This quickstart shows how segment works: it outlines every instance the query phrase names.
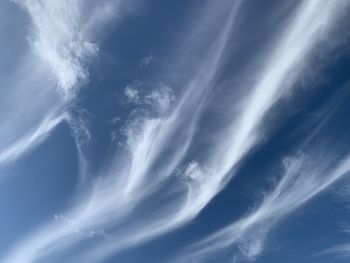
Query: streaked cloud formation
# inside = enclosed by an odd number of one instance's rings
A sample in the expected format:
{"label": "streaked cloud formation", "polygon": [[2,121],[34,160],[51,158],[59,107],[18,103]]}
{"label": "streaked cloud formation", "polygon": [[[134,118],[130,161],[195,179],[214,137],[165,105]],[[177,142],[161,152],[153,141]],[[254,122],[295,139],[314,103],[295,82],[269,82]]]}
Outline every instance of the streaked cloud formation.
{"label": "streaked cloud formation", "polygon": [[[334,49],[329,39],[336,38],[343,27],[343,18],[350,5],[346,0],[303,0],[289,6],[287,2],[276,6],[276,13],[289,9],[288,14],[278,18],[280,23],[262,45],[247,51],[243,33],[250,4],[244,1],[206,1],[192,9],[184,25],[177,43],[170,43],[173,53],[164,58],[165,69],[149,73],[148,80],[135,80],[123,86],[120,100],[129,113],[117,120],[123,124],[113,131],[113,138],[120,142],[94,171],[89,170],[89,148],[83,148],[94,136],[89,125],[89,113],[79,105],[80,90],[89,82],[89,68],[98,57],[100,37],[106,28],[137,6],[136,2],[121,3],[121,1],[104,0],[100,2],[76,0],[53,1],[25,0],[14,2],[29,15],[31,23],[27,37],[29,46],[18,67],[5,82],[14,87],[6,97],[13,114],[0,116],[9,126],[0,132],[1,138],[0,164],[4,165],[26,153],[45,140],[59,123],[68,122],[75,143],[80,167],[80,181],[65,210],[52,215],[51,220],[33,229],[13,246],[2,258],[2,262],[102,262],[113,256],[175,231],[197,218],[239,172],[246,159],[268,140],[274,140],[272,130],[282,124],[288,116],[281,104],[295,99],[302,88],[301,81],[309,85],[307,74],[317,74],[321,69],[314,67],[314,61],[328,56]],[[276,163],[282,163],[272,176],[276,182],[262,200],[254,200],[255,208],[180,251],[168,261],[181,262],[212,262],[227,254],[235,262],[257,259],[264,251],[269,234],[277,223],[349,174],[350,157],[320,133],[329,119],[325,118],[319,125],[313,125],[309,136],[291,153],[276,156]],[[147,66],[153,59],[153,54],[143,59],[137,68]],[[240,65],[240,54],[246,59],[246,64]],[[32,96],[34,101],[26,102],[25,96]]]}
{"label": "streaked cloud formation", "polygon": [[[14,2],[29,14],[32,25],[27,37],[29,47],[22,57],[16,58],[19,65],[18,69],[8,73],[8,77],[2,81],[12,89],[4,96],[2,104],[12,111],[10,115],[0,116],[6,127],[2,131],[1,138],[7,139],[1,143],[0,163],[5,163],[18,157],[30,150],[47,136],[57,124],[64,120],[69,122],[72,118],[68,117],[67,107],[73,103],[80,87],[88,80],[88,68],[89,62],[98,52],[98,46],[94,41],[103,25],[109,20],[119,16],[118,9],[119,5],[117,1],[112,2],[104,1],[98,5],[80,1],[44,1],[20,0]],[[26,98],[31,98],[30,103]]]}

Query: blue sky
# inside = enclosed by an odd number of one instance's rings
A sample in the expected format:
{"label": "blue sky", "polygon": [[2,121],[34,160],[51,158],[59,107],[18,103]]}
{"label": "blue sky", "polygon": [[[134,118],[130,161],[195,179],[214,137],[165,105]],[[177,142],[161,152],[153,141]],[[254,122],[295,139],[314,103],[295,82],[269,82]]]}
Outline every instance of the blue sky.
{"label": "blue sky", "polygon": [[0,2],[0,81],[2,87],[0,97],[0,244],[0,262],[11,263],[83,262],[92,263],[158,263],[257,262],[266,263],[295,262],[346,263],[350,257],[350,162],[349,139],[350,86],[349,77],[350,61],[348,19],[350,2],[346,0],[266,0],[169,1],[153,0],[100,0],[5,0]]}

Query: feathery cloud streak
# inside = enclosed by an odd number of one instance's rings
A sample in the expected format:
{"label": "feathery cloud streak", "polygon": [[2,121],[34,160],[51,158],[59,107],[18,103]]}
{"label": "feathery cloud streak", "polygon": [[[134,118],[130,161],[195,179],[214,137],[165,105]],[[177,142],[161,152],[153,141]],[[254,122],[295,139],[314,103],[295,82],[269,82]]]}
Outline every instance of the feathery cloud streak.
{"label": "feathery cloud streak", "polygon": [[231,250],[233,255],[236,260],[252,260],[259,256],[264,250],[264,242],[268,234],[276,223],[293,211],[322,192],[338,180],[349,174],[350,168],[350,158],[346,157],[342,159],[335,155],[325,155],[317,156],[316,153],[320,151],[317,147],[309,154],[299,154],[294,157],[285,159],[283,163],[284,169],[283,175],[273,191],[267,195],[261,204],[253,211],[246,216],[190,247],[182,258],[177,261],[182,262],[188,262],[188,260],[195,262],[207,262],[211,257],[219,255],[226,249]]}
{"label": "feathery cloud streak", "polygon": [[109,20],[119,15],[118,11],[119,1],[102,1],[98,5],[88,1],[73,0],[53,1],[14,0],[20,7],[28,13],[32,23],[28,40],[30,47],[18,61],[18,68],[8,73],[9,77],[3,80],[9,88],[3,98],[2,107],[7,107],[0,112],[11,112],[11,114],[0,114],[1,121],[6,124],[1,132],[1,140],[0,164],[4,164],[17,158],[39,144],[61,120],[70,122],[75,118],[66,118],[67,104],[71,108],[80,87],[88,80],[88,69],[89,61],[98,53],[98,46],[93,42],[103,25]]}
{"label": "feathery cloud streak", "polygon": [[[282,33],[272,50],[263,70],[255,74],[256,84],[246,89],[248,94],[238,112],[230,121],[229,127],[220,136],[217,145],[211,148],[202,164],[195,161],[189,163],[181,176],[177,177],[172,176],[180,169],[197,129],[199,119],[208,100],[208,96],[215,82],[223,62],[222,57],[227,48],[240,2],[223,1],[215,8],[211,8],[213,4],[208,4],[209,20],[216,21],[224,13],[229,17],[213,45],[209,45],[207,54],[201,61],[202,65],[193,72],[194,77],[184,84],[186,89],[174,107],[167,112],[153,114],[157,117],[137,116],[126,129],[127,141],[127,150],[117,152],[111,161],[112,166],[101,172],[101,176],[84,192],[78,194],[78,200],[64,216],[77,223],[69,224],[65,221],[49,223],[20,243],[8,256],[5,262],[21,261],[31,262],[60,254],[63,248],[70,248],[74,249],[74,245],[86,238],[86,233],[100,230],[110,236],[107,243],[101,242],[95,247],[89,248],[90,253],[85,259],[98,262],[102,258],[127,247],[135,245],[179,227],[195,217],[225,185],[234,174],[234,170],[247,153],[257,144],[262,133],[260,127],[266,114],[282,96],[286,94],[293,87],[294,79],[301,71],[300,62],[304,61],[312,48],[334,22],[329,20],[341,7],[342,1],[329,2],[319,1],[305,1],[301,3],[294,17]],[[148,212],[142,225],[136,229],[130,222],[137,222],[137,209],[148,201],[152,193],[161,193],[166,201],[161,201],[158,209]],[[72,82],[76,79],[63,75],[67,81],[62,81],[61,85]],[[174,198],[169,198],[167,191],[177,194]],[[171,93],[165,90],[166,97],[171,97]],[[167,162],[158,161],[161,155]],[[170,141],[175,142],[177,146],[170,145]],[[76,235],[77,228],[82,235]],[[232,10],[228,15],[224,10]],[[77,74],[77,80],[83,75]],[[174,184],[169,187],[170,182]]]}
{"label": "feathery cloud streak", "polygon": [[318,40],[325,36],[327,30],[334,22],[333,18],[346,2],[342,1],[324,3],[324,1],[305,1],[300,4],[295,16],[282,34],[277,44],[273,47],[271,56],[266,62],[266,67],[257,75],[260,75],[256,84],[252,89],[242,105],[241,111],[233,118],[231,127],[225,132],[209,154],[207,160],[203,161],[204,165],[201,171],[192,170],[192,172],[201,174],[203,170],[208,172],[205,176],[196,176],[197,180],[194,180],[193,188],[190,186],[192,193],[189,198],[191,201],[191,206],[199,206],[193,210],[199,210],[212,199],[215,195],[229,180],[234,174],[234,170],[242,159],[252,148],[258,142],[261,135],[261,131],[259,127],[262,123],[264,116],[282,96],[287,94],[293,86],[296,77],[302,72],[303,66],[312,47],[316,44]]}
{"label": "feathery cloud streak", "polygon": [[[227,39],[238,5],[234,8],[227,23],[218,40],[212,48],[199,71],[190,82],[187,89],[177,105],[172,112],[163,117],[147,119],[137,119],[127,130],[127,141],[130,157],[117,155],[113,161],[114,165],[107,173],[106,179],[101,182],[95,183],[92,195],[87,197],[83,194],[83,201],[70,211],[68,217],[78,222],[81,229],[96,229],[119,223],[118,218],[122,216],[123,211],[127,212],[141,200],[144,196],[157,189],[160,183],[170,176],[183,157],[191,141],[201,109],[197,106],[202,103],[214,77],[216,69],[225,46]],[[65,224],[58,228],[56,222],[36,234],[27,242],[10,256],[8,260],[25,260],[29,262],[40,256],[40,251],[53,242],[59,241],[72,235],[72,227]],[[146,176],[156,159],[166,146],[170,138],[175,136],[176,131],[183,128],[185,115],[193,117],[185,132],[180,132],[179,141],[181,146],[172,154],[168,165],[151,180],[145,181]],[[156,235],[153,230],[148,234],[141,234],[144,238]],[[170,227],[163,227],[161,232],[165,232]],[[114,171],[119,171],[123,176],[118,175]],[[130,239],[138,240],[137,236]],[[151,93],[148,97],[155,97]],[[131,242],[125,242],[125,246]]]}

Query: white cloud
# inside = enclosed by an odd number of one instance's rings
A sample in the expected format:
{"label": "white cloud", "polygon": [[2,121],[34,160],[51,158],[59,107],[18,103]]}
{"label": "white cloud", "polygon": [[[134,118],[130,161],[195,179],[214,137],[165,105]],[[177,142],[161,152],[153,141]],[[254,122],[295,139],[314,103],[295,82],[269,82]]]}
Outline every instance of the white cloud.
{"label": "white cloud", "polygon": [[129,102],[134,103],[138,103],[140,99],[139,96],[139,91],[134,87],[130,85],[129,85],[125,88],[124,93],[124,95],[127,97],[128,101]]}
{"label": "white cloud", "polygon": [[149,94],[145,91],[146,85],[140,81],[133,81],[132,83],[128,84],[124,90],[124,94],[127,100],[127,102],[138,106],[144,106],[148,105],[156,112],[160,113],[164,113],[168,111],[175,100],[175,96],[172,90],[169,86],[162,84],[157,84],[155,88],[153,88]]}
{"label": "white cloud", "polygon": [[206,263],[205,258],[212,256],[230,248],[233,254],[235,253],[235,248],[240,250],[238,256],[243,260],[250,259],[254,259],[262,253],[266,237],[276,223],[301,206],[319,194],[340,179],[349,174],[350,170],[350,157],[344,158],[340,163],[336,164],[337,156],[317,156],[318,147],[309,156],[304,154],[291,158],[284,162],[284,171],[280,180],[274,189],[267,195],[259,206],[255,210],[228,226],[218,231],[207,238],[188,248],[183,257],[179,257],[179,262],[197,261]]}
{"label": "white cloud", "polygon": [[153,54],[149,54],[151,55],[145,57],[141,59],[140,66],[140,67],[144,67],[148,66],[151,62],[153,62],[154,59]]}
{"label": "white cloud", "polygon": [[[133,246],[179,227],[196,217],[200,212],[233,176],[232,172],[249,151],[259,142],[264,117],[279,99],[290,90],[294,83],[294,77],[302,71],[301,63],[318,41],[321,34],[326,34],[329,20],[336,12],[340,1],[327,2],[316,0],[303,2],[295,17],[282,34],[260,72],[252,72],[257,83],[247,90],[247,96],[241,99],[242,103],[238,113],[233,116],[228,129],[217,138],[217,144],[210,149],[204,161],[193,161],[185,165],[184,176],[172,177],[178,172],[195,135],[199,120],[222,65],[224,56],[233,30],[240,2],[223,1],[219,4],[209,1],[203,13],[199,30],[196,27],[190,35],[187,50],[179,49],[188,56],[178,56],[181,60],[178,64],[193,69],[187,73],[191,77],[182,82],[183,93],[179,95],[173,107],[169,107],[173,100],[173,95],[166,87],[146,97],[147,102],[166,112],[157,116],[137,116],[125,129],[127,149],[118,150],[95,180],[85,185],[87,189],[79,193],[75,201],[65,215],[78,224],[80,232],[93,231],[100,228],[106,233],[111,233],[108,243],[100,243],[87,249],[86,254],[79,255],[71,262],[99,262],[104,258],[127,247]],[[240,238],[240,250],[249,257],[254,257],[262,253],[264,246],[263,240],[273,222],[272,215],[285,215],[320,192],[343,175],[348,168],[349,161],[345,161],[320,182],[316,172],[310,169],[309,163],[298,157],[287,163],[285,175],[276,188],[264,201],[261,207],[246,217],[195,246],[189,254],[201,255],[226,246]],[[6,256],[4,262],[31,262],[49,255],[51,259],[64,249],[68,253],[68,247],[82,241],[82,237],[71,235],[77,230],[69,224],[57,221],[48,223],[24,239]],[[150,196],[155,193],[163,196],[142,219],[142,224],[138,222],[139,215],[135,216],[135,209],[148,202]],[[207,45],[201,58],[189,56],[189,50],[194,50]],[[131,90],[125,93],[128,97],[140,99],[140,92]],[[314,173],[305,181],[303,177],[304,167]],[[208,27],[217,26],[212,37],[208,37]],[[222,14],[228,14],[225,24],[221,25]],[[263,224],[266,228],[266,232],[259,227]],[[169,190],[168,182],[172,182]]]}
{"label": "white cloud", "polygon": [[64,98],[68,100],[75,96],[79,86],[82,81],[86,81],[88,77],[88,66],[90,59],[99,53],[97,44],[93,42],[97,29],[112,17],[116,15],[116,8],[119,4],[117,0],[112,4],[108,1],[102,1],[99,6],[94,4],[87,6],[92,1],[70,0],[55,1],[35,0],[13,0],[25,9],[30,16],[32,20],[33,25],[29,39],[35,53],[49,65],[57,78],[59,88]]}
{"label": "white cloud", "polygon": [[78,126],[87,122],[80,117],[73,117],[73,113],[64,113],[69,109],[74,108],[74,99],[81,85],[88,81],[88,65],[92,57],[97,54],[98,46],[93,42],[101,28],[107,21],[120,15],[118,11],[120,1],[101,1],[97,4],[92,4],[87,8],[88,1],[73,0],[51,1],[37,0],[13,0],[28,13],[31,19],[31,23],[29,27],[30,33],[27,38],[30,45],[30,50],[26,50],[23,57],[19,58],[15,69],[7,74],[2,80],[2,84],[10,88],[4,89],[0,100],[1,105],[0,118],[1,122],[6,124],[0,132],[1,139],[0,144],[0,163],[3,164],[20,156],[40,143],[59,122],[65,120],[71,125],[73,134],[78,136],[77,141],[81,142],[89,138],[88,129]]}
{"label": "white cloud", "polygon": [[[78,194],[77,202],[73,204],[71,209],[63,214],[77,221],[81,227],[80,231],[84,232],[85,229],[106,229],[116,227],[127,218],[136,206],[154,192],[160,189],[163,184],[168,180],[184,157],[191,143],[201,112],[219,65],[236,12],[232,12],[229,21],[220,33],[218,40],[212,46],[212,40],[206,39],[211,49],[203,59],[203,65],[195,71],[190,81],[185,84],[184,94],[180,97],[173,109],[159,117],[142,118],[131,124],[127,130],[127,137],[128,151],[116,153],[109,166],[101,171],[101,176],[87,189],[82,193]],[[155,213],[156,221],[153,217],[139,229],[122,228],[119,235],[111,236],[109,245],[89,250],[93,254],[87,256],[90,261],[98,260],[116,251],[136,243],[142,242],[181,225],[194,216],[192,212],[185,212],[182,202],[185,197],[181,196],[164,208],[170,212],[169,217],[163,218]],[[81,241],[81,237],[71,236],[74,231],[68,224],[48,223],[18,244],[15,249],[5,257],[5,262],[21,261],[30,262],[50,253],[50,258],[53,258],[54,251],[58,253],[72,243]],[[168,108],[169,102],[173,100],[173,95],[169,94],[169,88],[157,92],[148,98],[149,103],[161,109]],[[158,159],[166,150],[167,154],[167,161],[158,163],[158,169],[151,171]],[[45,249],[49,246],[55,249],[49,251]],[[213,11],[208,5],[208,12]],[[190,40],[189,45],[196,44]],[[222,9],[227,11],[225,4]],[[213,15],[220,15],[219,11]],[[151,172],[152,176],[148,178]]]}
{"label": "white cloud", "polygon": [[6,89],[2,90],[0,98],[0,119],[3,124],[0,134],[0,166],[17,158],[37,145],[62,119],[62,101],[55,89],[53,77],[45,68],[45,65],[41,61],[37,61],[30,54],[19,61],[19,66],[15,72],[12,72],[2,79],[2,83]]}
{"label": "white cloud", "polygon": [[157,109],[158,112],[163,113],[169,110],[171,105],[175,100],[175,97],[170,87],[163,85],[160,86],[160,87],[155,90],[153,90],[150,94],[145,97],[145,103],[150,105]]}
{"label": "white cloud", "polygon": [[346,215],[342,220],[340,227],[341,233],[345,236],[344,241],[341,242],[336,240],[336,244],[325,250],[316,254],[319,256],[328,255],[332,255],[338,257],[346,258],[350,258],[350,223],[348,219],[348,215],[350,206],[349,207],[350,193],[350,181],[348,176],[347,180],[342,181],[341,186],[337,187],[335,194],[336,199],[342,208],[344,208],[343,211]]}
{"label": "white cloud", "polygon": [[31,18],[33,23],[32,35],[29,39],[37,55],[47,62],[56,76],[57,76],[59,87],[64,97],[68,99],[75,93],[73,90],[79,81],[87,79],[88,72],[85,67],[87,63],[87,59],[97,53],[97,46],[92,43],[83,33],[82,17],[81,8],[82,2],[74,0],[52,1],[38,1],[26,0],[24,1],[16,1],[27,11]]}
{"label": "white cloud", "polygon": [[4,165],[14,160],[25,153],[30,149],[41,143],[50,133],[58,124],[65,120],[65,116],[63,115],[53,118],[49,114],[48,117],[41,122],[38,128],[31,132],[27,134],[23,137],[16,140],[16,142],[12,144],[7,148],[3,149],[0,153],[0,165]]}
{"label": "white cloud", "polygon": [[184,176],[191,178],[189,179],[198,180],[202,180],[205,175],[205,174],[202,170],[198,163],[194,161],[192,161],[192,162],[188,164],[184,172]]}
{"label": "white cloud", "polygon": [[[249,92],[246,98],[241,99],[244,101],[238,114],[234,115],[231,122],[231,126],[219,136],[217,138],[214,145],[208,154],[208,158],[204,160],[202,165],[207,172],[205,179],[201,179],[196,182],[190,192],[194,192],[191,199],[192,213],[196,214],[220,191],[235,173],[235,170],[247,153],[258,143],[262,135],[260,127],[263,123],[264,117],[280,98],[289,92],[293,86],[295,78],[302,73],[302,66],[313,47],[327,32],[334,20],[330,20],[342,6],[343,1],[328,3],[326,4],[322,1],[305,1],[300,5],[294,18],[281,35],[276,45],[272,46],[271,55],[264,64],[266,65],[261,72],[256,73],[259,77],[256,83]],[[323,12],[319,12],[322,8]]]}

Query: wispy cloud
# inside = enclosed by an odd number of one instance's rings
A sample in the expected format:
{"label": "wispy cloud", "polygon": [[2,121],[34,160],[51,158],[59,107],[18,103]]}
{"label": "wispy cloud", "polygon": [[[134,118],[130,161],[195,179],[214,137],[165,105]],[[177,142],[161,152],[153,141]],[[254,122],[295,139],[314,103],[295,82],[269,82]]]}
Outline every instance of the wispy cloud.
{"label": "wispy cloud", "polygon": [[341,186],[336,189],[335,196],[336,200],[339,204],[343,211],[347,216],[343,218],[340,224],[339,230],[344,236],[341,241],[335,241],[336,244],[322,251],[317,253],[316,256],[331,255],[335,257],[342,258],[346,258],[344,259],[350,258],[350,227],[348,217],[349,209],[350,187],[349,180],[349,176],[342,184]]}
{"label": "wispy cloud", "polygon": [[263,134],[260,128],[263,124],[263,120],[267,112],[273,107],[276,102],[290,91],[294,86],[295,77],[299,75],[302,71],[302,63],[304,63],[312,47],[316,44],[318,39],[322,38],[331,24],[330,19],[341,5],[328,3],[323,13],[319,11],[324,2],[320,1],[304,1],[298,9],[290,24],[288,24],[277,43],[273,47],[271,53],[271,57],[266,60],[266,66],[262,71],[258,73],[259,78],[246,97],[238,114],[233,117],[231,126],[224,132],[209,153],[207,159],[203,161],[203,165],[197,165],[201,171],[192,170],[192,173],[201,173],[205,170],[206,176],[201,176],[196,180],[189,181],[189,187],[188,208],[184,210],[186,213],[196,214],[220,191],[235,173],[235,170],[247,153],[256,145]]}
{"label": "wispy cloud", "polygon": [[179,261],[208,262],[211,257],[220,255],[225,249],[229,249],[237,260],[252,260],[259,256],[263,251],[265,247],[266,237],[274,225],[290,213],[322,192],[335,182],[348,174],[350,170],[350,157],[340,158],[338,156],[329,154],[318,154],[322,148],[317,147],[309,154],[300,153],[294,157],[283,160],[283,170],[281,178],[274,190],[267,194],[261,204],[252,212],[207,238],[190,247]]}
{"label": "wispy cloud", "polygon": [[[332,255],[339,258],[343,258],[347,259],[350,258],[350,242],[344,242],[333,246],[319,253],[317,253],[317,256],[330,255]],[[342,230],[346,235],[348,240],[350,234],[350,230],[349,226],[345,226]]]}
{"label": "wispy cloud", "polygon": [[[280,98],[287,94],[293,86],[296,77],[300,75],[310,52],[317,41],[322,39],[334,22],[333,17],[346,4],[343,0],[338,2],[304,1],[299,6],[295,15],[277,43],[273,48],[272,56],[267,60],[266,68],[260,73],[260,78],[245,102],[242,112],[222,138],[222,142],[218,142],[201,169],[209,171],[208,176],[200,176],[192,188],[195,194],[190,198],[192,206],[197,200],[204,205],[224,186],[235,173],[235,169],[244,156],[258,143],[262,134],[259,128],[266,114]],[[253,258],[259,255],[264,247],[263,240],[273,223],[287,211],[291,211],[298,206],[321,191],[348,171],[349,160],[345,160],[342,164],[334,168],[327,180],[316,178],[317,173],[323,173],[327,171],[307,168],[307,173],[314,174],[315,177],[309,175],[304,181],[299,178],[304,170],[304,161],[297,157],[286,169],[286,175],[274,192],[268,197],[257,211],[217,233],[193,247],[193,254],[184,260],[203,262],[208,254],[215,253],[238,243],[238,247],[246,258]],[[308,162],[316,164],[316,159]],[[297,184],[294,191],[292,185]],[[306,184],[303,189],[301,183]],[[273,215],[266,216],[265,213]],[[320,12],[321,8],[325,12]],[[314,191],[310,190],[314,187]]]}
{"label": "wispy cloud", "polygon": [[[151,105],[151,111],[137,111],[130,118],[124,130],[126,148],[118,149],[95,179],[85,181],[81,192],[77,194],[69,209],[25,238],[4,258],[4,262],[31,262],[44,259],[49,256],[53,262],[56,256],[66,256],[92,233],[102,233],[109,240],[86,244],[86,251],[77,254],[70,262],[99,262],[104,258],[123,249],[139,244],[180,227],[197,216],[234,175],[241,161],[259,142],[262,136],[265,117],[280,99],[293,89],[296,77],[301,76],[308,57],[315,46],[336,21],[335,16],[345,2],[340,0],[329,2],[318,0],[301,2],[292,18],[288,21],[270,50],[266,60],[262,61],[263,68],[250,77],[256,81],[254,85],[246,87],[246,96],[242,96],[240,105],[228,105],[228,112],[235,112],[227,125],[218,134],[215,144],[208,148],[204,158],[189,160],[187,155],[192,144],[202,115],[225,62],[225,54],[229,53],[235,33],[236,20],[243,1],[224,1],[210,1],[199,11],[203,19],[198,19],[178,52],[177,59],[168,64],[180,65],[170,67],[168,75],[181,75],[184,67],[188,71],[180,82],[183,91],[176,93],[176,101],[172,89],[165,85],[144,96],[134,87],[126,87],[125,96],[137,106]],[[257,210],[191,248],[185,256],[193,261],[239,241],[239,248],[245,256],[252,258],[259,254],[264,247],[264,237],[275,222],[271,218],[280,218],[298,207],[340,178],[347,172],[350,161],[346,159],[336,166],[330,160],[318,169],[312,169],[317,159],[310,155],[297,156],[285,161],[285,174],[272,193],[268,195]],[[65,100],[76,93],[70,90],[87,77],[86,61],[98,51],[87,35],[79,33],[80,4],[73,0],[72,10],[67,10],[67,20],[58,25],[59,39],[54,38],[52,50],[41,53],[42,59],[49,62],[59,81]],[[35,4],[31,1],[24,1],[25,6],[35,18],[50,21],[52,15],[58,14],[57,8],[68,8],[72,1],[64,1],[54,4],[47,3]],[[52,33],[50,27],[47,39],[36,32],[37,40],[33,41],[36,50],[41,50],[50,39]],[[85,125],[79,125],[78,133],[89,134]],[[155,194],[159,196],[150,210],[147,206]],[[46,32],[39,20],[35,28],[40,32]],[[199,58],[193,51],[199,49],[205,54]],[[74,27],[71,36],[65,32],[68,26]],[[317,173],[326,171],[330,173],[320,179]],[[61,69],[61,65],[66,65],[70,72]],[[65,44],[71,37],[73,45]],[[62,49],[63,53],[56,54],[56,49]],[[40,10],[46,14],[36,15]],[[142,213],[142,224],[138,221]],[[251,238],[257,233],[258,239]]]}
{"label": "wispy cloud", "polygon": [[4,150],[0,154],[0,164],[4,165],[5,164],[15,159],[19,156],[23,155],[28,149],[33,147],[40,143],[49,135],[50,131],[65,119],[65,116],[63,115],[53,118],[49,114],[33,132],[28,134],[21,138],[20,138],[13,144]]}
{"label": "wispy cloud", "polygon": [[115,18],[118,12],[119,1],[103,1],[98,5],[92,3],[92,1],[69,0],[59,1],[53,1],[13,0],[17,3],[30,15],[33,25],[31,34],[28,38],[31,45],[35,53],[48,64],[57,78],[60,91],[65,99],[70,99],[75,96],[79,86],[82,82],[86,81],[89,75],[88,70],[89,60],[98,54],[98,46],[94,41],[98,29],[111,18]]}
{"label": "wispy cloud", "polygon": [[63,95],[67,98],[75,94],[72,90],[77,85],[78,81],[86,79],[88,74],[86,69],[87,59],[97,53],[97,46],[92,43],[84,34],[84,30],[82,22],[82,12],[81,8],[82,2],[74,0],[68,1],[35,1],[27,0],[27,1],[17,1],[27,11],[31,18],[33,23],[32,35],[29,38],[35,52],[45,61],[49,64],[52,70],[57,77],[59,85]]}
{"label": "wispy cloud", "polygon": [[19,66],[9,73],[7,78],[3,79],[3,83],[12,89],[6,89],[2,104],[5,109],[1,112],[12,112],[0,117],[3,123],[9,123],[2,129],[1,138],[7,141],[1,141],[0,164],[4,164],[19,157],[39,144],[59,122],[66,121],[73,127],[73,135],[84,130],[76,127],[80,124],[71,122],[80,118],[73,118],[70,110],[73,106],[75,98],[81,86],[88,81],[88,69],[90,61],[98,54],[98,46],[94,41],[107,21],[120,17],[119,9],[122,5],[117,1],[101,1],[98,5],[88,1],[71,0],[57,1],[51,1],[13,0],[30,16],[31,24],[28,28],[30,32],[27,38],[30,46],[24,53],[23,57],[18,60]]}
{"label": "wispy cloud", "polygon": [[128,102],[131,103],[139,103],[140,98],[139,97],[139,92],[137,88],[135,87],[135,83],[127,85],[124,91],[124,95],[126,96]]}
{"label": "wispy cloud", "polygon": [[9,88],[4,90],[1,97],[1,110],[0,119],[4,125],[0,132],[1,137],[0,146],[1,165],[12,161],[33,148],[32,146],[37,145],[47,132],[48,133],[64,118],[58,117],[62,115],[62,101],[55,88],[54,76],[47,70],[45,65],[35,59],[32,55],[28,54],[19,61],[19,66],[15,72],[11,72],[7,77],[3,78],[3,84]]}
{"label": "wispy cloud", "polygon": [[145,67],[152,63],[154,61],[154,57],[152,53],[151,54],[141,59],[140,65],[138,66],[142,67]]}
{"label": "wispy cloud", "polygon": [[[186,85],[184,93],[170,112],[165,111],[173,99],[167,87],[153,92],[145,97],[146,104],[152,104],[157,113],[153,116],[137,117],[127,128],[127,142],[128,148],[126,152],[118,152],[111,162],[112,166],[100,172],[102,177],[92,184],[91,192],[87,189],[82,194],[78,194],[78,201],[65,215],[77,222],[81,232],[87,229],[111,229],[117,227],[130,212],[142,201],[165,184],[180,163],[188,149],[206,98],[214,80],[236,13],[238,5],[236,3],[227,23],[221,32],[217,41],[212,46],[210,43],[210,51],[204,59],[203,64],[195,73],[193,78]],[[62,223],[59,227],[56,222],[49,224],[26,239],[7,257],[5,261],[22,260],[30,262],[48,253],[46,247],[53,245],[59,253],[61,245],[79,241],[82,237],[74,235],[75,231],[72,226]],[[100,247],[93,251],[96,260],[124,247],[146,240],[182,224],[190,217],[184,214],[172,216],[177,211],[176,207],[183,209],[181,204],[182,196],[180,196],[180,203],[175,199],[172,206],[164,209],[169,210],[172,221],[159,218],[153,223],[147,224],[136,232],[127,227],[120,243],[117,235],[110,240],[110,246]],[[162,155],[166,156],[166,163],[159,163],[158,158]],[[178,143],[175,148],[167,143],[171,140]],[[153,174],[152,179],[148,178],[149,173]],[[220,15],[219,11],[213,15]],[[225,10],[226,4],[221,9]],[[154,166],[158,167],[155,171]]]}

